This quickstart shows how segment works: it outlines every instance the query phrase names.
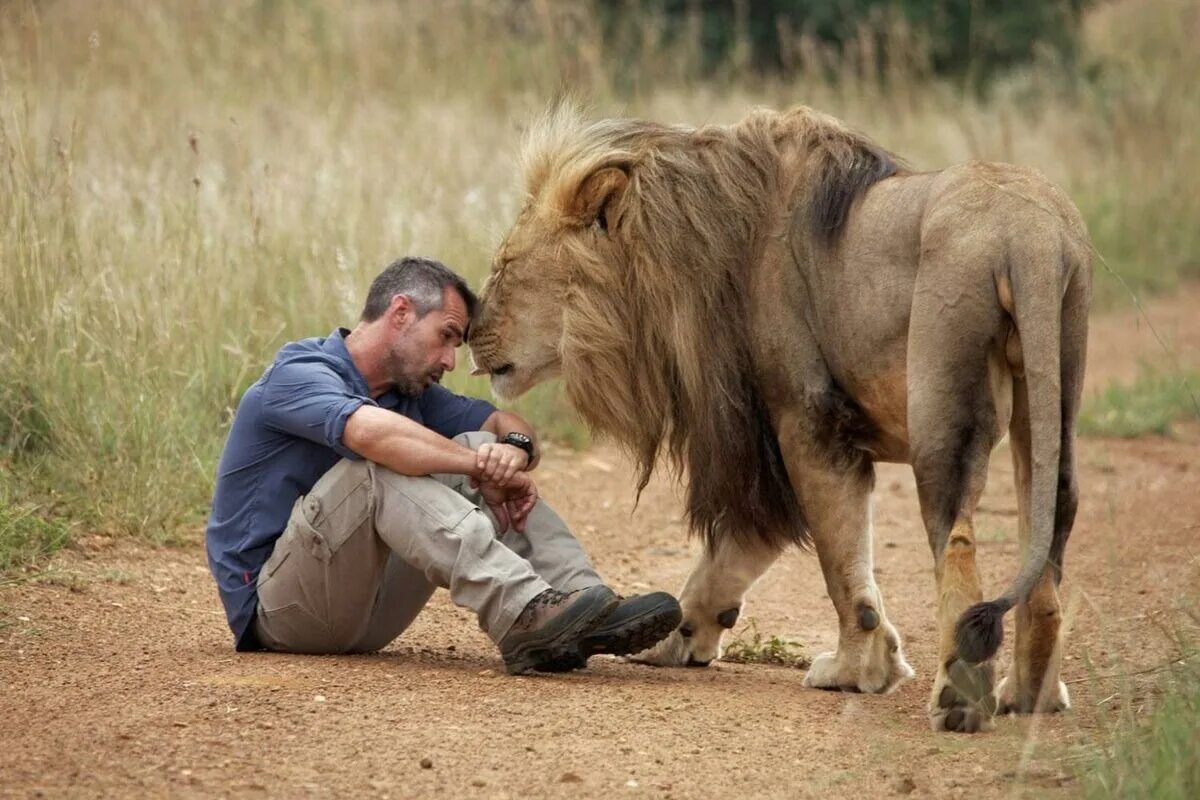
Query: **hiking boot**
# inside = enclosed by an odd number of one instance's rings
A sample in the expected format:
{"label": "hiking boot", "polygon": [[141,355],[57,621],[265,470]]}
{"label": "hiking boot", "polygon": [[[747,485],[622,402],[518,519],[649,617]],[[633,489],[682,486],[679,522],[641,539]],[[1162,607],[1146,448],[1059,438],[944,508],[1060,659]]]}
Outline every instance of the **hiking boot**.
{"label": "hiking boot", "polygon": [[555,662],[577,651],[581,635],[618,606],[617,596],[605,585],[597,585],[567,594],[550,588],[536,596],[528,603],[499,644],[507,673],[520,674],[540,668],[542,664]]}
{"label": "hiking boot", "polygon": [[680,624],[682,617],[680,606],[673,596],[665,592],[656,592],[622,599],[612,613],[600,619],[582,634],[575,649],[556,659],[547,659],[534,668],[541,671],[559,672],[582,668],[590,656],[599,654],[628,655],[650,648],[668,635]]}

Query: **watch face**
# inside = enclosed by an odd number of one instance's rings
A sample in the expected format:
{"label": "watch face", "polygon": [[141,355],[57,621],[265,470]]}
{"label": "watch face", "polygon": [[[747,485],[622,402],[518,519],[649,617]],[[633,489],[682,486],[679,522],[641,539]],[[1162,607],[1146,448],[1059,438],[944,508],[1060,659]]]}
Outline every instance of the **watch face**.
{"label": "watch face", "polygon": [[526,452],[531,462],[533,458],[533,447],[531,438],[519,432],[510,432],[501,439],[501,443],[509,444],[520,448]]}

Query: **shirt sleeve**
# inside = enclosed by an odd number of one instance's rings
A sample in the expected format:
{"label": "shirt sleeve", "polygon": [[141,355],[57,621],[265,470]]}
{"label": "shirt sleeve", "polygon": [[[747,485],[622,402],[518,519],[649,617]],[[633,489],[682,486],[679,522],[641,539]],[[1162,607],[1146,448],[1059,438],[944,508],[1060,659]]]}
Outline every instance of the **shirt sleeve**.
{"label": "shirt sleeve", "polygon": [[363,458],[344,445],[342,439],[348,418],[363,405],[377,405],[370,398],[354,393],[330,365],[314,362],[290,362],[275,366],[265,382],[263,398],[264,422],[274,430],[299,437],[329,447],[342,457],[357,460]]}
{"label": "shirt sleeve", "polygon": [[433,384],[419,398],[419,407],[423,424],[446,438],[452,438],[462,433],[480,430],[485,421],[496,411],[495,406],[486,401],[456,394],[438,384]]}

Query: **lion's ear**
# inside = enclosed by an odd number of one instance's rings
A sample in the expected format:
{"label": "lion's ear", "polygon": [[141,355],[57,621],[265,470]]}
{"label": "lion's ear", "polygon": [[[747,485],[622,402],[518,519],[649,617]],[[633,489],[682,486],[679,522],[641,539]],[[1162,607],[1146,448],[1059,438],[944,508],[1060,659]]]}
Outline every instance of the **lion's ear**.
{"label": "lion's ear", "polygon": [[571,216],[579,219],[584,226],[599,224],[601,228],[607,231],[614,229],[619,221],[623,197],[629,180],[628,175],[624,170],[616,167],[605,167],[591,174],[583,181],[574,198],[571,209]]}

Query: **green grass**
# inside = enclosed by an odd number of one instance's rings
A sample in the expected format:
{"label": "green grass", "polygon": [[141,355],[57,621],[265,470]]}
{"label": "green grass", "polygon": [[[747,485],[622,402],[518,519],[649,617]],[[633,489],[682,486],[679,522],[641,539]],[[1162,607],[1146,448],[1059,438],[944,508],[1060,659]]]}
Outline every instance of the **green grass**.
{"label": "green grass", "polygon": [[36,506],[11,504],[0,495],[0,576],[41,561],[61,547],[69,540],[70,528],[64,521],[45,517]]}
{"label": "green grass", "polygon": [[750,619],[742,630],[726,646],[720,659],[737,663],[766,664],[803,669],[807,669],[811,664],[811,660],[803,653],[803,646],[800,642],[783,638],[777,635],[764,635],[759,631],[756,620]]}
{"label": "green grass", "polygon": [[1144,367],[1134,384],[1112,384],[1101,393],[1086,399],[1079,420],[1079,432],[1084,435],[1129,438],[1149,434],[1170,435],[1174,424],[1181,419],[1200,419],[1200,406],[1196,405],[1200,393],[1200,376],[1192,372],[1166,371]]}

